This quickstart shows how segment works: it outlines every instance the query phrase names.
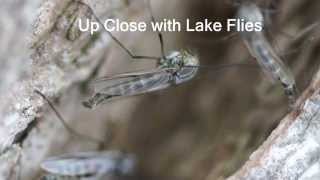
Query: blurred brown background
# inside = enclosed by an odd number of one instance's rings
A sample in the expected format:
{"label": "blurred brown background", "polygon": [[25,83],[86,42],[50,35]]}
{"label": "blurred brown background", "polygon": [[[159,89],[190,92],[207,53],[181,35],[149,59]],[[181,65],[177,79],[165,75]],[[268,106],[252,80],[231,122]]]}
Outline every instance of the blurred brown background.
{"label": "blurred brown background", "polygon": [[[137,172],[134,177],[147,180],[154,179],[187,179],[203,179],[212,180],[227,177],[237,170],[248,159],[250,154],[260,145],[277,125],[279,121],[288,111],[287,100],[279,84],[272,84],[264,76],[259,68],[241,67],[221,70],[217,72],[205,67],[199,71],[198,76],[191,81],[181,85],[157,92],[111,102],[93,111],[86,110],[81,105],[81,101],[88,98],[90,93],[81,91],[81,85],[76,85],[66,90],[56,103],[59,109],[76,129],[91,136],[102,137],[106,134],[113,133],[107,149],[117,149],[136,154],[139,161]],[[297,37],[301,32],[314,23],[319,22],[320,12],[320,1],[305,0],[275,1],[257,1],[266,16],[266,34],[276,51],[294,72],[298,86],[301,92],[307,86],[314,72],[319,66],[319,26],[301,36]],[[255,64],[255,60],[250,56],[240,37],[236,35],[230,38],[225,38],[231,33],[223,32],[188,32],[164,32],[165,46],[167,53],[173,50],[188,49],[197,54],[202,65],[212,66],[221,64],[242,63],[251,63]],[[152,0],[152,6],[156,19],[170,19],[175,18],[183,22],[187,17],[194,21],[202,21],[206,18],[212,21],[220,21],[225,22],[227,18],[234,17],[238,4],[221,0],[178,0],[166,1]],[[97,76],[110,75],[135,70],[155,68],[155,64],[147,60],[135,61],[130,59],[118,45],[112,42],[112,47],[106,51],[105,62]],[[126,33],[120,32],[115,35],[130,49],[136,54],[143,55],[159,55],[160,49],[156,33],[152,32],[144,33]],[[52,142],[46,156],[57,155],[63,153],[97,149],[78,139],[71,138],[62,140],[58,138]],[[131,8],[129,20],[150,21],[144,2],[128,1]],[[92,8],[103,11],[103,7],[98,4]],[[48,121],[55,122],[53,114]],[[62,128],[57,133],[66,133]]]}

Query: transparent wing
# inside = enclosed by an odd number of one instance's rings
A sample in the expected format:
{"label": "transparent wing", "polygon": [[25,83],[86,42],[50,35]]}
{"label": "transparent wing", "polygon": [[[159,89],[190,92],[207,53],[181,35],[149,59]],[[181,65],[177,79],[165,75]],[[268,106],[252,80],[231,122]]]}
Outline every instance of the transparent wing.
{"label": "transparent wing", "polygon": [[111,99],[116,97],[120,97],[136,95],[154,91],[166,88],[171,85],[171,82],[173,77],[173,73],[177,69],[169,68],[165,68],[161,69],[158,69],[146,72],[141,72],[122,74],[111,77],[106,77],[98,79],[92,84],[95,90],[94,96],[84,103],[85,106],[91,108],[99,104],[106,102]]}
{"label": "transparent wing", "polygon": [[283,62],[280,58],[274,51],[268,42],[263,38],[264,40],[260,43],[261,45],[256,48],[259,58],[258,62],[262,67],[264,72],[268,77],[273,79],[273,82],[280,80],[282,83],[287,84],[295,84],[294,76],[290,70]]}
{"label": "transparent wing", "polygon": [[46,160],[41,163],[41,168],[45,170],[50,173],[55,174],[67,176],[95,175],[100,174],[112,173],[116,170],[122,155],[120,152],[112,151],[103,153],[96,152],[88,153],[77,153],[72,155],[68,155],[56,157],[51,158]]}
{"label": "transparent wing", "polygon": [[146,77],[150,77],[154,75],[161,74],[167,74],[172,72],[176,69],[172,68],[165,68],[163,69],[154,69],[150,71],[143,71],[127,73],[124,73],[112,76],[107,76],[95,79],[91,84],[91,87],[93,87],[96,93],[99,92],[103,91],[103,89],[106,89],[118,86],[125,83],[134,82],[134,81],[142,78],[146,79]]}
{"label": "transparent wing", "polygon": [[[46,174],[39,179],[41,180],[84,180],[84,178],[77,176],[64,176],[53,174]],[[86,176],[85,180],[93,180],[93,178],[87,178]]]}
{"label": "transparent wing", "polygon": [[267,78],[270,82],[274,83],[276,82],[278,77],[276,75],[272,69],[273,69],[275,64],[273,63],[275,62],[270,56],[270,51],[271,47],[267,44],[265,39],[264,38],[261,34],[254,34],[256,35],[251,35],[253,36],[252,39],[246,39],[246,44],[248,48],[251,55],[255,57],[263,72]]}

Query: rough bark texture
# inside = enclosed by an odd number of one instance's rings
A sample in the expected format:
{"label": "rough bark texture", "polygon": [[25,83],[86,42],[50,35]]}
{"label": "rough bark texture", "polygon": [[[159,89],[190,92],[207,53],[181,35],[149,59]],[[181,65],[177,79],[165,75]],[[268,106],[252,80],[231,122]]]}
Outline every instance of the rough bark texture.
{"label": "rough bark texture", "polygon": [[[295,110],[289,113],[286,99],[279,85],[270,84],[257,69],[241,68],[217,73],[205,68],[200,71],[198,77],[183,85],[147,95],[129,98],[109,103],[94,111],[85,110],[80,102],[88,97],[87,84],[93,77],[141,69],[149,69],[154,67],[154,62],[147,61],[131,61],[124,51],[117,46],[113,46],[107,34],[101,32],[92,37],[87,33],[80,33],[73,21],[75,17],[82,18],[90,16],[88,10],[68,0],[45,0],[41,1],[21,0],[5,0],[0,7],[0,66],[0,179],[37,179],[42,173],[38,164],[49,156],[97,149],[97,145],[71,136],[62,126],[54,114],[50,113],[47,104],[33,90],[38,89],[54,102],[58,109],[72,127],[89,136],[102,139],[113,133],[108,148],[127,151],[136,154],[139,164],[135,178],[140,179],[201,179],[214,180],[227,177],[237,171],[230,179],[320,179],[319,144],[320,73],[314,74],[319,68],[319,28],[296,38],[301,30],[318,21],[320,2],[311,0],[269,1],[258,1],[260,7],[265,8],[268,22],[269,39],[274,41],[273,46],[294,72],[302,94]],[[166,51],[177,50],[184,48],[193,50],[198,54],[202,65],[210,65],[253,62],[241,39],[236,37],[222,40],[228,33],[190,33],[178,32],[176,33],[164,33]],[[224,1],[205,1],[183,0],[159,1],[153,0],[152,5],[156,19],[173,18],[183,21],[188,17],[194,22],[210,16],[212,20],[223,21],[234,16],[236,9],[232,4]],[[88,3],[102,20],[109,17],[118,17],[129,20],[150,20],[143,1],[139,0],[87,0]],[[125,45],[138,55],[159,55],[159,44],[155,33],[122,33],[115,33]],[[243,167],[239,169],[257,147],[258,148]],[[312,76],[314,80],[309,84]],[[283,119],[278,127],[278,122]]]}
{"label": "rough bark texture", "polygon": [[280,180],[285,179],[292,180],[299,179],[303,180],[318,179],[320,178],[320,171],[319,167],[320,159],[319,131],[320,121],[320,72],[319,70],[309,88],[305,91],[299,100],[298,104],[298,108],[287,115],[258,150],[255,151],[250,157],[249,161],[235,174],[229,178],[231,180],[252,179],[269,179]]}

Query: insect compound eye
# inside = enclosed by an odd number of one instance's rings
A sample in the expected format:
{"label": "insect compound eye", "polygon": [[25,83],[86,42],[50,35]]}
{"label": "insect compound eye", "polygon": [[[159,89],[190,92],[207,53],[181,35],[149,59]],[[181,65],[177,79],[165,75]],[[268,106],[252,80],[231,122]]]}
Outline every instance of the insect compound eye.
{"label": "insect compound eye", "polygon": [[286,89],[285,92],[286,95],[290,96],[294,95],[293,90],[291,89]]}
{"label": "insect compound eye", "polygon": [[176,63],[177,65],[182,66],[184,63],[182,58],[177,58],[177,62]]}
{"label": "insect compound eye", "polygon": [[[285,83],[281,82],[283,83],[281,83],[283,87],[288,89],[292,89],[293,88],[289,88],[289,85]],[[281,80],[280,77],[279,80]]]}
{"label": "insect compound eye", "polygon": [[287,86],[284,91],[285,91],[285,94],[289,96],[292,96],[296,95],[297,91],[297,90],[296,86]]}
{"label": "insect compound eye", "polygon": [[176,63],[179,67],[180,66],[184,65],[184,59],[182,55],[180,54],[176,56],[175,59],[175,65]]}

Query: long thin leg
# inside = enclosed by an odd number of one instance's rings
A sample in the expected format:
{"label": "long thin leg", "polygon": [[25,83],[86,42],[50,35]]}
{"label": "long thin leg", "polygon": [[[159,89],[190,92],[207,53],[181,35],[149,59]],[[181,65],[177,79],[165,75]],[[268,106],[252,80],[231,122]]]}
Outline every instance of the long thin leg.
{"label": "long thin leg", "polygon": [[[159,31],[157,31],[157,33],[159,38],[161,49],[161,54],[163,59],[165,59],[165,54],[164,45],[163,36],[161,32]],[[148,10],[150,14],[151,18],[151,20],[154,24],[156,22],[153,13],[150,0],[146,0],[148,5]]]}
{"label": "long thin leg", "polygon": [[[150,59],[159,61],[162,58],[152,56],[148,56],[134,55],[129,49],[125,47],[125,45],[118,40],[112,33],[104,28],[103,28],[114,41],[115,42],[129,55],[132,59]],[[90,10],[92,15],[99,24],[103,27],[104,27],[104,25],[97,16],[92,8],[87,4],[83,2],[78,0],[73,0],[76,2],[86,7]]]}
{"label": "long thin leg", "polygon": [[92,141],[100,145],[100,144],[104,144],[104,141],[93,138],[83,134],[79,133],[68,125],[64,118],[62,116],[54,106],[52,102],[42,93],[38,90],[34,90],[34,92],[40,96],[45,100],[56,115],[67,131],[71,134],[75,135],[75,136],[85,140]]}

